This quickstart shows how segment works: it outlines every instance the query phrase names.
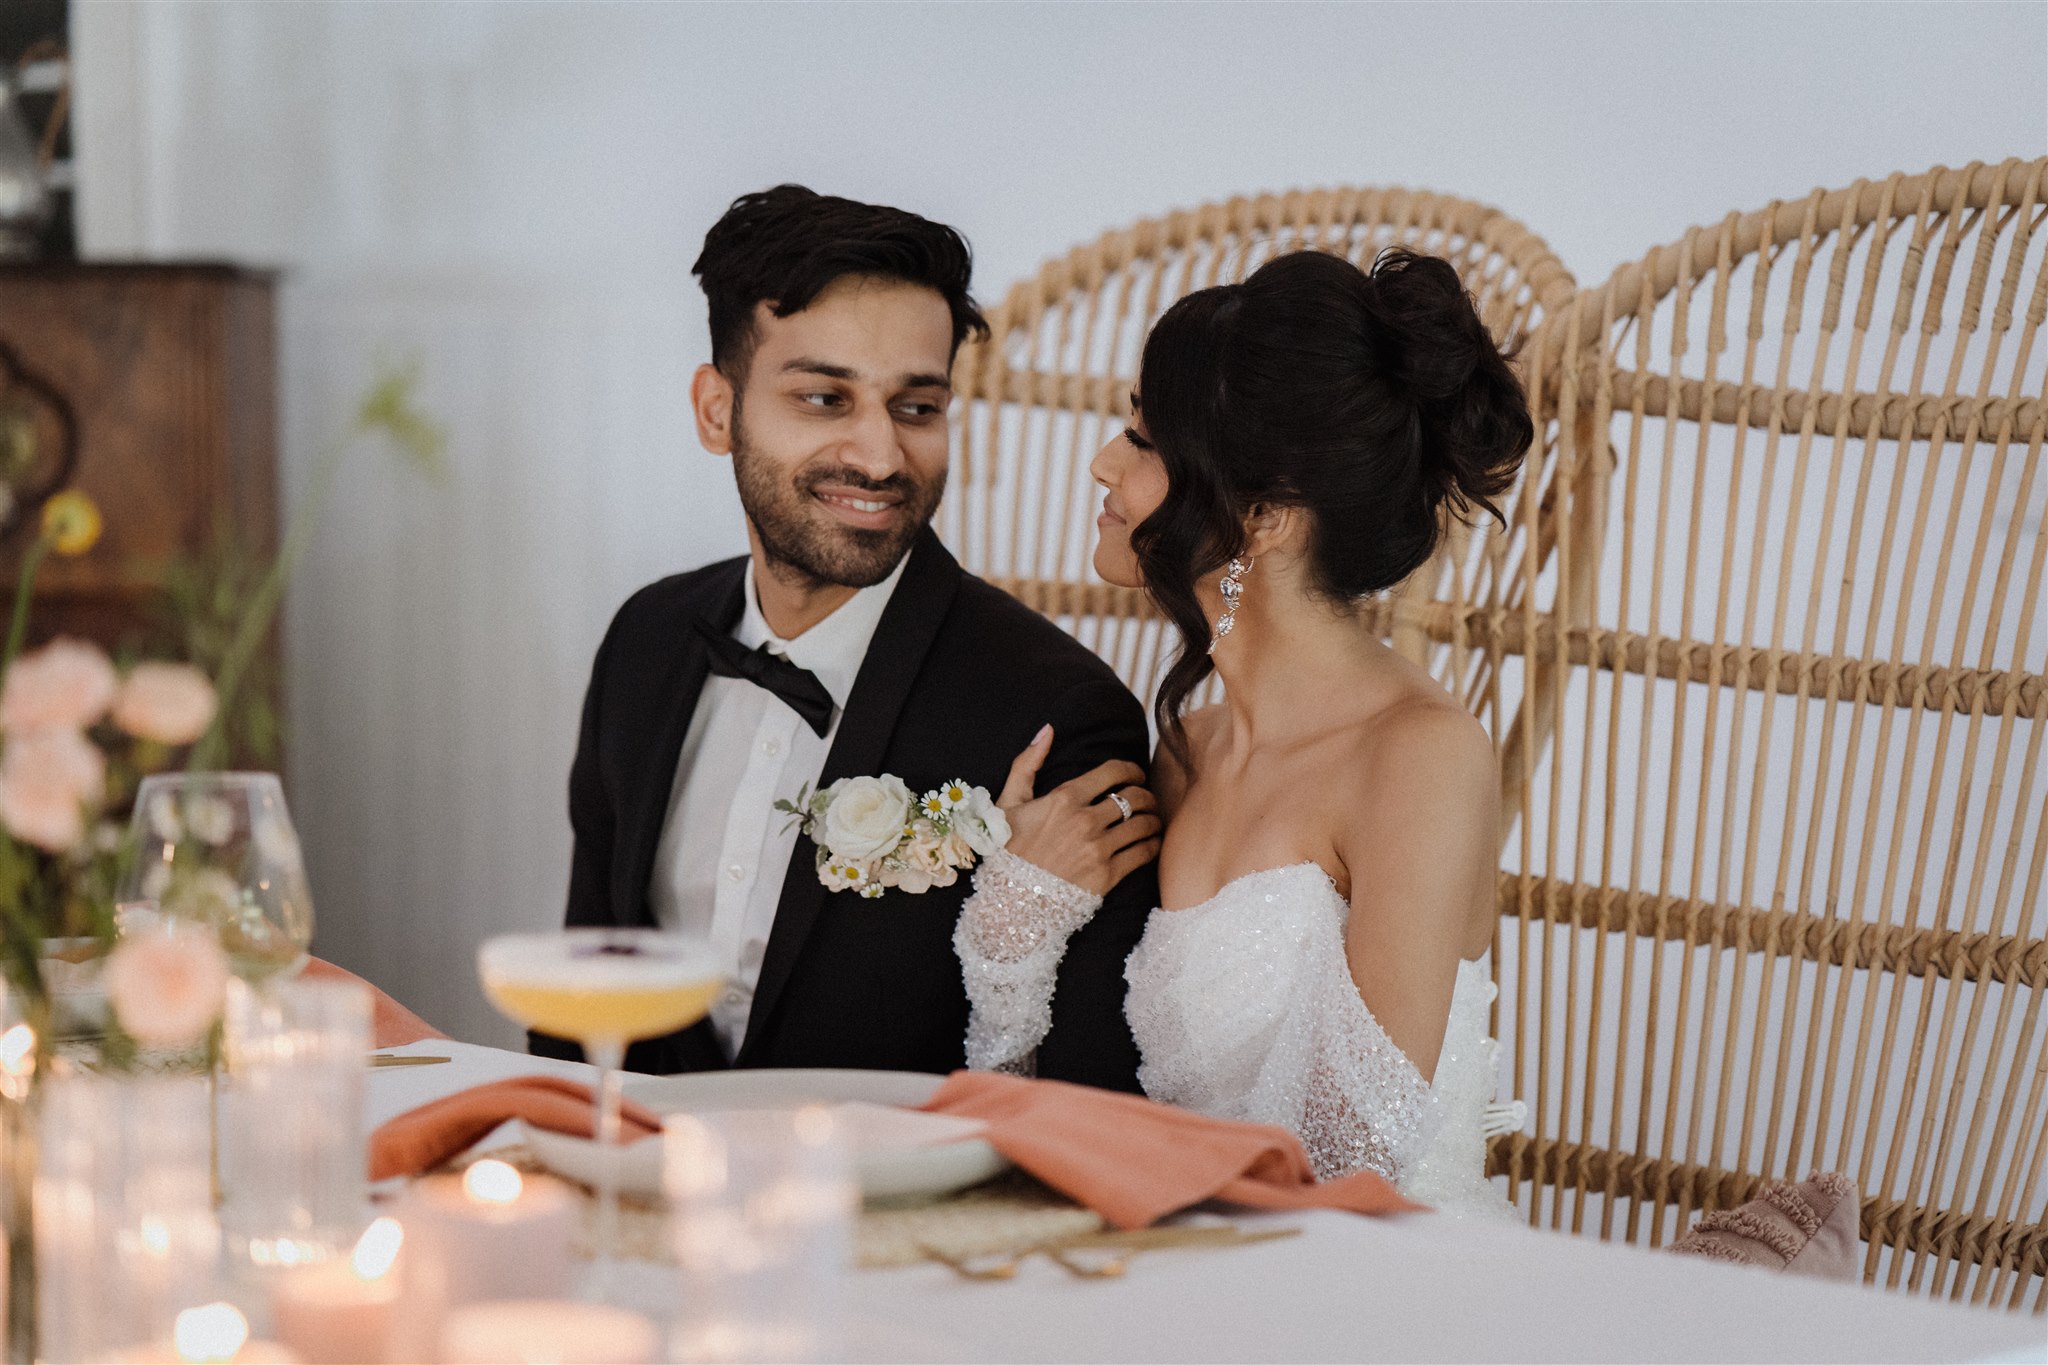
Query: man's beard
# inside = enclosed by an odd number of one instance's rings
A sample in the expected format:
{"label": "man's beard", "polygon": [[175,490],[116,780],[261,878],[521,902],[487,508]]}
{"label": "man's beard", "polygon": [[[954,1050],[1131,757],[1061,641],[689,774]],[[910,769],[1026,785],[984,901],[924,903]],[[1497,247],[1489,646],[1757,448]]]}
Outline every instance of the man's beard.
{"label": "man's beard", "polygon": [[[945,471],[925,485],[902,473],[874,481],[830,459],[804,466],[792,479],[750,453],[735,403],[732,456],[741,505],[754,526],[770,568],[781,577],[799,575],[811,586],[869,587],[887,578],[935,513],[945,487]],[[811,515],[814,489],[826,483],[851,491],[899,497],[903,514],[895,530],[868,530],[829,522],[821,511]]]}

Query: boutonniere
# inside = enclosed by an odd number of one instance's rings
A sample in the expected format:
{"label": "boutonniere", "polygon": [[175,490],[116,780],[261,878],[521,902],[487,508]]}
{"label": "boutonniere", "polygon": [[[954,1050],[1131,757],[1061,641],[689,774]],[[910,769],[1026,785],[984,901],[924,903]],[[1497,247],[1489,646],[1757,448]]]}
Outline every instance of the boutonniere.
{"label": "boutonniere", "polygon": [[979,858],[1004,847],[1011,833],[1007,818],[986,789],[956,780],[917,797],[898,777],[845,777],[812,795],[800,790],[797,800],[777,800],[775,809],[795,817],[798,829],[816,845],[819,880],[831,891],[854,890],[867,899],[881,896],[887,888],[915,894],[950,885]]}

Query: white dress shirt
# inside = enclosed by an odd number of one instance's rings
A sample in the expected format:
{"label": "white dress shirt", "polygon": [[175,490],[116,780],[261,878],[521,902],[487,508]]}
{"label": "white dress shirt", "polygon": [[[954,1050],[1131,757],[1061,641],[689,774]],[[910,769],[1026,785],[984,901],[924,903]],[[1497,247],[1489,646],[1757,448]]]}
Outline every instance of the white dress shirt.
{"label": "white dress shirt", "polygon": [[744,611],[733,636],[750,650],[763,645],[817,676],[835,704],[827,734],[821,738],[778,696],[746,680],[708,675],[682,746],[649,894],[660,926],[704,937],[733,983],[711,1007],[709,1017],[729,1059],[736,1055],[744,1039],[751,1004],[796,838],[791,816],[773,809],[777,799],[795,800],[801,787],[814,788],[876,627],[908,561],[906,555],[886,580],[857,592],[829,616],[791,641],[776,637],[761,614],[751,563],[746,574]]}

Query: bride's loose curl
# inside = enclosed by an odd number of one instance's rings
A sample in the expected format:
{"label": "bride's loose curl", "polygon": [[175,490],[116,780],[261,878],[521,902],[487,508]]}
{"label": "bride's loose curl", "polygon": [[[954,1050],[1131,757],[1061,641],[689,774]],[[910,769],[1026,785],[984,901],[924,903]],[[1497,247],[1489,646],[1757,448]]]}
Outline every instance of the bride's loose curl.
{"label": "bride's loose curl", "polygon": [[1450,265],[1435,257],[1391,247],[1366,271],[1335,255],[1306,250],[1274,258],[1241,283],[1205,289],[1182,298],[1158,321],[1145,346],[1139,379],[1144,422],[1167,475],[1167,498],[1131,535],[1146,590],[1182,634],[1182,648],[1162,682],[1154,707],[1160,730],[1177,759],[1190,763],[1180,712],[1210,670],[1210,626],[1194,584],[1246,549],[1246,520],[1258,506],[1299,506],[1309,515],[1311,582],[1316,593],[1345,608],[1397,584],[1431,558],[1445,531],[1445,517],[1482,510],[1505,522],[1493,499],[1510,487],[1534,433],[1523,390]]}

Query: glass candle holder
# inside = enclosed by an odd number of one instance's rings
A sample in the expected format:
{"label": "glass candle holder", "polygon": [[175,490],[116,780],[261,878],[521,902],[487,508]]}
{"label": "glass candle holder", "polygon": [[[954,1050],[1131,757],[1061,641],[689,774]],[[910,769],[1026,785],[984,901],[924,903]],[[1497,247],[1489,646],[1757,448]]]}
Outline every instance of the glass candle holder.
{"label": "glass candle holder", "polygon": [[795,1110],[671,1116],[664,1124],[664,1182],[672,1210],[672,1242],[681,1283],[670,1354],[677,1361],[819,1361],[839,1358],[844,1312],[843,1297],[859,1195],[845,1135],[828,1108],[813,1106]]}
{"label": "glass candle holder", "polygon": [[52,1362],[108,1360],[122,1348],[170,1334],[178,1311],[212,1296],[219,1281],[220,1232],[212,1201],[208,1088],[204,1077],[104,1076],[75,1071],[45,1080],[40,1098],[38,1167],[35,1180],[39,1358]]}
{"label": "glass candle holder", "polygon": [[260,986],[230,981],[223,1030],[224,1075],[221,1093],[222,1220],[231,1256],[257,1269],[305,1265],[347,1253],[368,1220],[363,1120],[372,1009],[371,993],[357,982],[289,979]]}

